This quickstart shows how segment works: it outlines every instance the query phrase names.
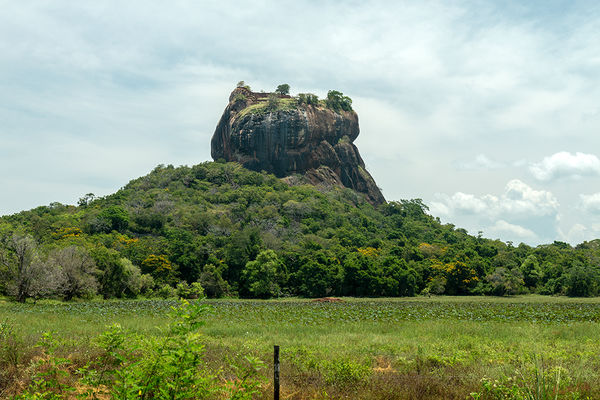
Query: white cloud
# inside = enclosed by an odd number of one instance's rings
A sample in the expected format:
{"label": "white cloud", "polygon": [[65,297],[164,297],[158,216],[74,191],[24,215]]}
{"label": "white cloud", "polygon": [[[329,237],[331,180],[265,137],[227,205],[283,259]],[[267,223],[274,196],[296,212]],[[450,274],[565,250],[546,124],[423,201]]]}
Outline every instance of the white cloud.
{"label": "white cloud", "polygon": [[549,191],[533,189],[523,182],[517,179],[513,179],[507,183],[502,199],[500,207],[501,213],[530,215],[541,216],[554,215],[557,211],[559,207],[559,203],[555,196]]}
{"label": "white cloud", "polygon": [[600,214],[600,193],[597,193],[589,195],[579,195],[584,209],[588,212],[596,214]]}
{"label": "white cloud", "polygon": [[523,227],[519,225],[509,223],[503,220],[498,220],[494,225],[490,227],[486,230],[486,234],[492,234],[492,236],[495,234],[500,235],[504,237],[515,237],[521,240],[527,240],[529,241],[537,238],[537,235],[531,230]]}
{"label": "white cloud", "polygon": [[558,152],[549,157],[545,157],[540,163],[531,163],[529,170],[536,179],[542,181],[548,181],[560,178],[573,178],[577,179],[586,176],[596,176],[600,175],[600,159],[595,155],[578,152],[574,154],[567,152]]}
{"label": "white cloud", "polygon": [[[494,192],[529,165],[544,183],[561,176],[594,174],[595,169],[554,167],[542,158],[575,143],[582,149],[600,149],[599,122],[600,72],[599,9],[576,3],[571,7],[536,2],[410,1],[385,2],[366,0],[343,8],[336,2],[257,2],[251,7],[239,7],[236,1],[202,2],[179,0],[167,7],[157,0],[85,2],[39,1],[4,2],[0,20],[0,167],[12,180],[2,180],[4,196],[0,195],[0,215],[45,203],[51,198],[64,202],[90,191],[109,193],[160,163],[189,164],[210,159],[209,140],[234,84],[242,79],[258,90],[268,90],[285,81],[291,85],[292,92],[311,91],[323,97],[328,89],[337,89],[352,97],[362,125],[358,146],[364,161],[389,200],[405,198],[433,198],[436,191],[455,195],[441,195],[430,203],[433,215],[450,216],[457,226],[465,226],[468,219],[485,218],[471,222],[475,232],[501,219],[537,232],[539,238],[552,240],[558,207],[565,216],[561,224],[568,228],[582,219],[583,208],[569,207],[582,201],[577,194],[587,192],[580,181],[569,182],[569,187],[553,187],[551,193],[512,183],[505,192]],[[41,170],[44,180],[61,181],[38,192]],[[509,160],[542,160],[533,165]],[[539,218],[550,221],[540,229]],[[535,222],[521,221],[530,216],[538,218]]]}
{"label": "white cloud", "polygon": [[437,217],[441,216],[446,217],[452,216],[451,215],[452,210],[445,203],[445,202],[436,201],[432,201],[428,203],[430,214]]}
{"label": "white cloud", "polygon": [[497,169],[501,168],[505,166],[503,163],[497,162],[491,159],[484,154],[478,154],[474,160],[457,162],[456,164],[459,169],[466,170],[472,170],[476,171]]}
{"label": "white cloud", "polygon": [[561,229],[557,229],[561,240],[574,244],[583,242],[585,240],[589,240],[594,238],[590,236],[590,229],[580,223],[576,223],[568,229],[566,233]]}
{"label": "white cloud", "polygon": [[433,215],[438,211],[445,212],[445,215],[476,214],[494,219],[500,216],[525,217],[530,216],[554,216],[559,208],[559,202],[551,192],[542,190],[536,190],[516,178],[507,183],[504,193],[499,196],[488,194],[481,196],[459,192],[449,196],[445,194],[437,194],[437,201],[431,202]]}

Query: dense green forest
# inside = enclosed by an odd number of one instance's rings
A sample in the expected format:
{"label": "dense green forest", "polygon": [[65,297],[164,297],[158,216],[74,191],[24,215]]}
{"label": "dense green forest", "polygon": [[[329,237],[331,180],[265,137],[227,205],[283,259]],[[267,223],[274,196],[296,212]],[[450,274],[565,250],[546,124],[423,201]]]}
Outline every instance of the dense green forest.
{"label": "dense green forest", "polygon": [[234,163],[207,162],[190,167],[159,166],[146,176],[133,180],[115,194],[98,198],[91,194],[82,197],[77,207],[56,203],[0,218],[0,293],[24,301],[28,298],[58,297],[66,299],[101,296],[105,298],[147,296],[215,297],[232,296],[264,298],[287,296],[413,296],[419,294],[482,295],[508,295],[522,293],[560,294],[575,296],[596,296],[600,288],[600,239],[574,246],[561,242],[533,247],[472,236],[465,231],[430,215],[421,200],[392,201],[376,208],[350,189],[318,188],[308,185],[290,186],[271,175],[249,171]]}

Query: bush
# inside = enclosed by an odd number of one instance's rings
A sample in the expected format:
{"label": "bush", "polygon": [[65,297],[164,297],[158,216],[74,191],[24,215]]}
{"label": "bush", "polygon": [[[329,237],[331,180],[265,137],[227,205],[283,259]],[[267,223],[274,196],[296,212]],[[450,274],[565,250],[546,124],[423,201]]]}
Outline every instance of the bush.
{"label": "bush", "polygon": [[437,295],[441,295],[444,294],[446,285],[446,278],[442,276],[434,276],[427,284],[426,289],[428,289],[426,293],[429,294],[429,293]]}
{"label": "bush", "polygon": [[491,294],[497,296],[514,295],[520,292],[523,288],[524,283],[521,271],[517,269],[510,270],[503,267],[497,267],[495,271],[486,278],[491,288]]}
{"label": "bush", "polygon": [[270,93],[267,99],[267,109],[272,111],[277,109],[279,104],[279,97],[274,93]]}
{"label": "bush", "polygon": [[588,268],[578,265],[571,269],[567,276],[566,283],[566,294],[571,297],[586,297],[595,296],[598,292],[598,274],[593,268],[589,267]]}
{"label": "bush", "polygon": [[154,280],[152,276],[148,274],[142,274],[140,278],[141,282],[140,293],[146,295],[152,293],[153,290],[155,286],[155,284]]}
{"label": "bush", "polygon": [[128,228],[129,224],[129,216],[126,210],[119,206],[112,206],[107,208],[100,212],[97,219],[97,225],[94,229],[98,229],[98,232],[103,232],[108,233],[112,231],[117,231],[122,232]]}
{"label": "bush", "polygon": [[204,267],[202,272],[199,277],[198,281],[203,288],[207,297],[212,298],[218,298],[222,297],[228,293],[229,289],[228,283],[224,280],[219,270],[212,264],[208,264],[204,266]]}
{"label": "bush", "polygon": [[299,94],[298,95],[298,103],[299,105],[303,104],[312,105],[317,105],[318,103],[318,96],[314,94],[310,93],[301,93]]}
{"label": "bush", "polygon": [[172,298],[176,298],[177,296],[177,292],[174,288],[167,284],[164,284],[158,289],[154,292],[155,297],[160,297],[166,299]]}
{"label": "bush", "polygon": [[85,248],[79,248],[74,246],[70,246],[65,248],[55,250],[51,252],[48,263],[53,265],[59,269],[59,290],[66,301],[70,300],[74,297],[89,298],[93,297],[96,293],[99,285],[96,278],[100,272],[96,267],[94,260],[92,259]]}
{"label": "bush", "polygon": [[190,285],[186,282],[182,282],[177,285],[176,292],[178,297],[185,299],[196,299],[204,297],[204,290],[199,282],[194,282]]}
{"label": "bush", "polygon": [[370,366],[357,363],[353,361],[345,360],[333,360],[324,363],[323,368],[326,382],[330,384],[346,385],[347,384],[356,384],[367,379],[372,373]]}
{"label": "bush", "polygon": [[247,262],[242,274],[246,289],[253,297],[268,298],[281,295],[281,289],[278,282],[282,273],[283,266],[275,252],[271,250],[265,250],[258,254],[256,260]]}
{"label": "bush", "polygon": [[242,93],[238,93],[234,96],[233,101],[234,103],[241,102],[243,102],[247,100],[247,97]]}
{"label": "bush", "polygon": [[[207,311],[207,306],[201,303],[184,301],[169,314],[172,320],[162,336],[143,338],[129,333],[116,323],[94,340],[99,346],[99,366],[101,371],[94,368],[95,363],[78,369],[71,359],[56,355],[61,343],[49,333],[44,333],[37,347],[44,353],[28,369],[32,374],[31,383],[15,399],[25,400],[38,399],[96,398],[127,399],[192,399],[225,398],[243,400],[252,400],[259,392],[261,381],[259,371],[265,364],[252,356],[246,356],[247,366],[232,365],[238,374],[233,376],[231,380],[219,379],[219,375],[208,368],[204,359],[204,347],[198,330],[204,324],[203,318]],[[0,323],[0,341],[4,331]]]}
{"label": "bush", "polygon": [[122,264],[124,269],[124,275],[125,279],[124,284],[125,288],[125,292],[124,294],[128,297],[137,297],[141,292],[143,284],[141,271],[138,267],[132,264],[130,260],[126,259],[121,259]]}

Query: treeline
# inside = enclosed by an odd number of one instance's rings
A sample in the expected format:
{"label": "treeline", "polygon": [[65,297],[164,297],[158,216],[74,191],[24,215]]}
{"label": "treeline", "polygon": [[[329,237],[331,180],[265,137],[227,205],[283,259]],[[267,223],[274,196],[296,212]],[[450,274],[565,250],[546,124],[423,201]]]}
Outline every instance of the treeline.
{"label": "treeline", "polygon": [[65,299],[99,296],[110,298],[145,296],[215,297],[230,296],[266,298],[284,296],[413,296],[419,294],[480,295],[505,295],[529,293],[593,296],[600,292],[600,239],[575,246],[560,242],[533,247],[477,237],[429,215],[427,208],[420,200],[404,200],[373,207],[360,195],[348,189],[289,186],[271,175],[249,171],[234,163],[205,163],[190,167],[159,166],[147,176],[132,181],[115,194],[101,198],[89,194],[81,198],[77,207],[56,203],[0,218],[0,293],[22,301],[28,298],[59,297]]}

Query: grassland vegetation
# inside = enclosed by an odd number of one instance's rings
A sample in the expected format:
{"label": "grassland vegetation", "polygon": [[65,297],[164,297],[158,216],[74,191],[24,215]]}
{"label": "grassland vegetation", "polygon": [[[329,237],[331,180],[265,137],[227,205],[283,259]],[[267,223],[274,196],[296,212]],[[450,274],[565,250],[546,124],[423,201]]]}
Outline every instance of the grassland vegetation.
{"label": "grassland vegetation", "polygon": [[243,109],[239,113],[240,118],[250,115],[259,114],[264,114],[270,112],[287,111],[295,109],[297,107],[298,101],[294,98],[281,98],[276,94],[271,94],[266,100],[262,100]]}
{"label": "grassland vegetation", "polygon": [[[593,399],[600,397],[599,353],[600,305],[599,300],[529,295],[524,297],[434,297],[363,299],[345,297],[343,302],[329,303],[298,299],[280,300],[252,300],[218,299],[180,303],[176,300],[126,300],[75,302],[41,301],[37,303],[0,302],[0,349],[1,393],[6,397],[48,393],[66,398],[74,393],[103,393],[110,398],[133,398],[147,387],[147,398],[163,398],[158,393],[159,382],[167,394],[173,389],[174,377],[184,377],[185,384],[176,389],[191,398],[242,398],[241,393],[255,392],[245,398],[269,398],[272,392],[272,344],[281,345],[281,378],[283,398],[298,399],[331,398],[391,399]],[[156,363],[161,366],[160,372],[152,368]]]}

